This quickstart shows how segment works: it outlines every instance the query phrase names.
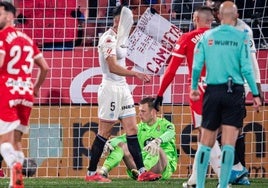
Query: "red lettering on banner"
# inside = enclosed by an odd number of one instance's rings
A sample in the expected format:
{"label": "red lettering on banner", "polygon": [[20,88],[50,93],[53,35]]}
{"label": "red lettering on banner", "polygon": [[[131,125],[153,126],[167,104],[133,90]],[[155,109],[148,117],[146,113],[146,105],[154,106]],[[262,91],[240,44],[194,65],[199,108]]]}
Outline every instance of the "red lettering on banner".
{"label": "red lettering on banner", "polygon": [[161,40],[162,47],[163,47],[170,52],[172,51],[174,44],[171,43],[165,40]]}
{"label": "red lettering on banner", "polygon": [[182,33],[175,25],[171,25],[171,26],[168,32],[165,33],[162,40],[161,41],[162,44],[164,48],[165,48],[169,51],[171,52],[178,38],[178,37],[182,35]]}
{"label": "red lettering on banner", "polygon": [[[164,54],[168,54],[168,52],[163,48],[158,49],[161,50],[156,54],[162,59],[166,59],[164,55]],[[157,62],[156,60],[155,62]],[[154,58],[153,59],[154,61]]]}
{"label": "red lettering on banner", "polygon": [[180,37],[183,33],[179,28],[174,25],[171,25],[170,33],[172,33],[175,37],[176,35],[176,38]]}
{"label": "red lettering on banner", "polygon": [[[159,68],[158,67],[156,67],[154,65],[157,65],[150,62],[147,63],[147,69],[153,73],[155,73],[155,74],[159,72]],[[154,66],[154,67],[153,67]]]}
{"label": "red lettering on banner", "polygon": [[152,59],[154,63],[150,62],[147,63],[147,69],[152,72],[154,73],[158,73],[161,69],[165,62],[166,58],[164,55],[164,54],[168,54],[168,51],[167,51],[163,48],[158,49],[161,50],[157,53],[158,57],[156,57],[152,58]]}

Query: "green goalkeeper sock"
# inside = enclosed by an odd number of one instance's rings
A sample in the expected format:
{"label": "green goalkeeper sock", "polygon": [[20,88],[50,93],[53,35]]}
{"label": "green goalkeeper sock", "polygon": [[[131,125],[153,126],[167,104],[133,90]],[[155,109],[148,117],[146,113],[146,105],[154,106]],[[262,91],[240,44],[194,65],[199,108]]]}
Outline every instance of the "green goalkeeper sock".
{"label": "green goalkeeper sock", "polygon": [[197,161],[196,159],[197,165],[197,187],[200,188],[204,188],[205,186],[205,180],[208,166],[210,157],[211,148],[207,146],[200,144],[200,146],[198,148],[197,155],[196,153]]}
{"label": "green goalkeeper sock", "polygon": [[103,167],[105,167],[108,171],[108,172],[112,170],[114,167],[118,166],[122,159],[123,159],[124,153],[122,148],[118,146],[116,146],[112,152],[111,150],[111,152],[107,157],[104,162]]}
{"label": "green goalkeeper sock", "polygon": [[228,187],[227,186],[230,178],[232,166],[234,161],[234,147],[230,145],[224,145],[222,148],[221,168],[220,177],[220,188],[224,187]]}

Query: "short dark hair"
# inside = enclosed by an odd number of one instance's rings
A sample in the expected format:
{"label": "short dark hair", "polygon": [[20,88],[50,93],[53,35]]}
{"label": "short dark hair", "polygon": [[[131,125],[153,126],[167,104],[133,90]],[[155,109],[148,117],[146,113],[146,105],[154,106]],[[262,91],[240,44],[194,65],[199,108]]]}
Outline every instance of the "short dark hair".
{"label": "short dark hair", "polygon": [[120,5],[116,7],[113,9],[113,15],[112,13],[114,19],[115,15],[116,16],[120,15],[123,7],[124,6]]}
{"label": "short dark hair", "polygon": [[140,104],[146,104],[147,103],[150,109],[153,109],[154,107],[154,102],[155,98],[148,96],[150,97],[146,97],[142,99],[141,98]]}
{"label": "short dark hair", "polygon": [[15,18],[16,14],[16,9],[13,4],[9,3],[10,2],[2,1],[4,2],[0,2],[0,7],[4,7],[4,10],[8,12],[11,12],[14,16]]}
{"label": "short dark hair", "polygon": [[207,11],[213,13],[213,9],[211,7],[204,5],[203,6],[197,7],[198,8],[194,11],[202,12],[203,11]]}

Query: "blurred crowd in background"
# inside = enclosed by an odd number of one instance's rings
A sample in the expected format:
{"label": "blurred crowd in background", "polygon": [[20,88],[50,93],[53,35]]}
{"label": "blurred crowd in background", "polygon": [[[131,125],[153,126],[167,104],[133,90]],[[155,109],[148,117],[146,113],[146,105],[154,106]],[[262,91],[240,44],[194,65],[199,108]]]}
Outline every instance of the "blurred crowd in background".
{"label": "blurred crowd in background", "polygon": [[[38,42],[39,47],[49,49],[65,48],[66,50],[75,46],[96,46],[98,43],[98,38],[106,29],[112,25],[112,11],[115,6],[122,5],[128,6],[133,12],[135,24],[139,18],[148,7],[152,8],[159,14],[181,29],[182,31],[187,32],[193,29],[192,20],[192,15],[196,7],[203,5],[212,0],[87,0],[60,1],[52,0],[23,0],[25,1],[14,0],[14,4],[18,9],[18,19],[17,26],[21,28],[34,39]],[[259,0],[235,0],[239,10],[239,17],[245,21],[253,30],[255,42],[258,49],[268,49],[267,43],[268,39],[268,9],[267,1]]]}

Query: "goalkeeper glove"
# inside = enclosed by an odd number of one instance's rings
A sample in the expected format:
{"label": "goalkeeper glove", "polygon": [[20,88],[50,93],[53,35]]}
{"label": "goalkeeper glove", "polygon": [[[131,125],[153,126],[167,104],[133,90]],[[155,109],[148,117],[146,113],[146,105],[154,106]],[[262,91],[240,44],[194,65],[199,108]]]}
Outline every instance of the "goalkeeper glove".
{"label": "goalkeeper glove", "polygon": [[144,150],[148,152],[150,155],[154,156],[159,154],[160,146],[162,142],[163,141],[159,138],[157,138],[153,140],[148,144],[144,147]]}
{"label": "goalkeeper glove", "polygon": [[154,104],[153,104],[155,109],[158,111],[159,111],[160,106],[162,106],[163,97],[161,96],[156,96],[158,97],[154,100]]}
{"label": "goalkeeper glove", "polygon": [[107,140],[103,149],[103,155],[107,153],[109,153],[114,150],[114,148],[111,144],[111,142],[109,139],[108,142]]}

